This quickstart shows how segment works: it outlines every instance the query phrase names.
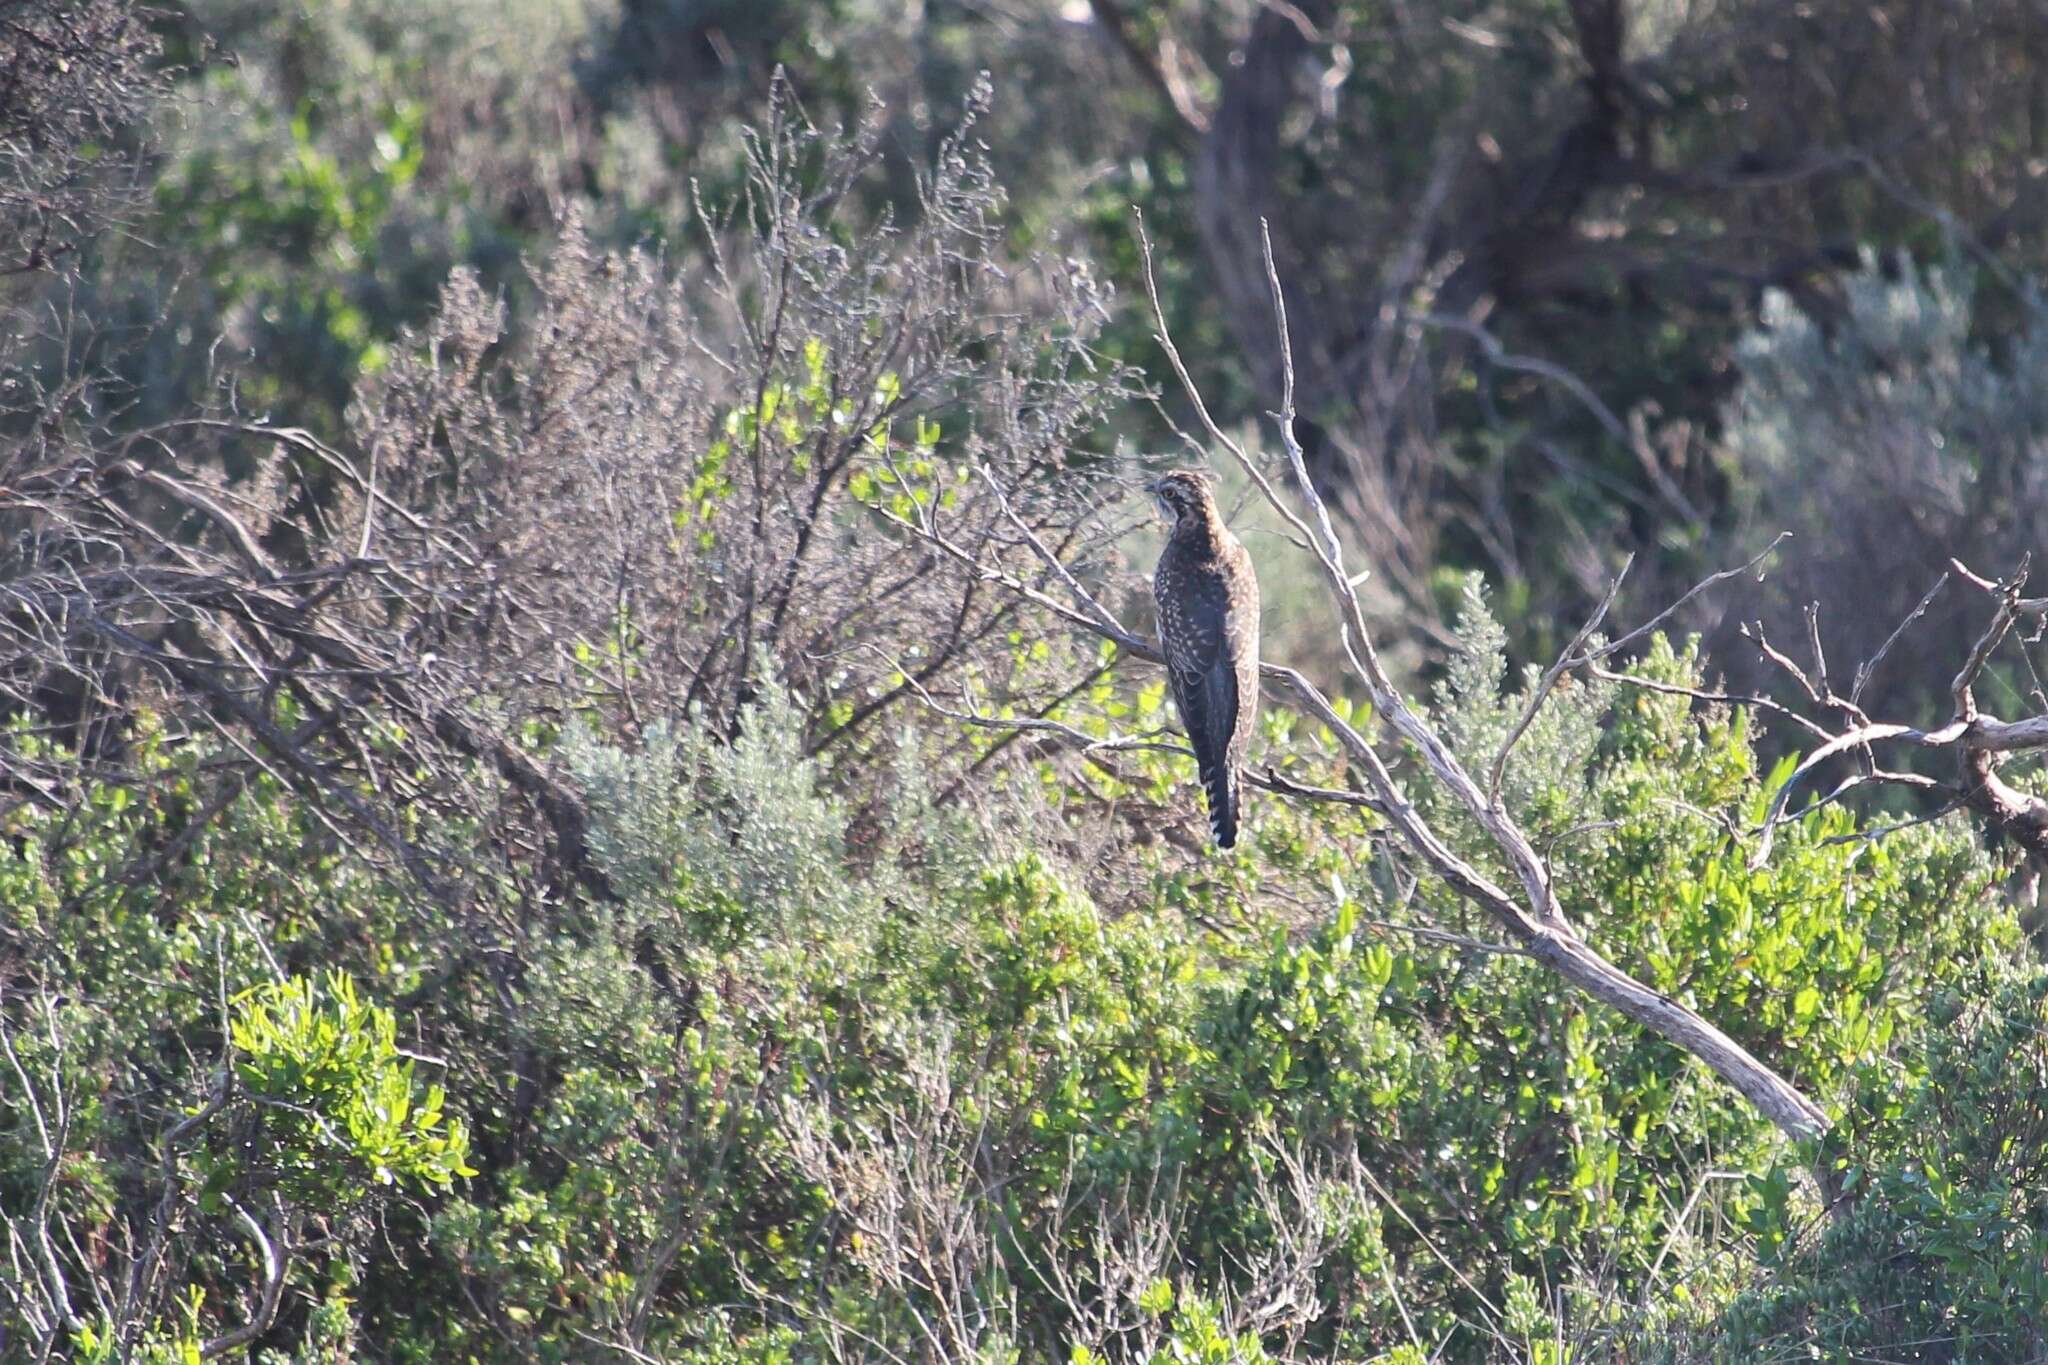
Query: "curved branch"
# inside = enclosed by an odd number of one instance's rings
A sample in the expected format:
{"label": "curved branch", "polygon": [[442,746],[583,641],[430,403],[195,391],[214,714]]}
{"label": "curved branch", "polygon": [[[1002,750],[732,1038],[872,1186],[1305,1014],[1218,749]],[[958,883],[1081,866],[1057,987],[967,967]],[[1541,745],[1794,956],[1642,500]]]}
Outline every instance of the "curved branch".
{"label": "curved branch", "polygon": [[256,1315],[248,1322],[203,1344],[199,1353],[201,1359],[212,1359],[252,1344],[268,1331],[277,1315],[290,1261],[290,1249],[286,1236],[285,1215],[281,1205],[277,1206],[275,1236],[267,1235],[260,1223],[241,1205],[231,1198],[226,1200],[258,1247],[264,1268],[262,1294]]}

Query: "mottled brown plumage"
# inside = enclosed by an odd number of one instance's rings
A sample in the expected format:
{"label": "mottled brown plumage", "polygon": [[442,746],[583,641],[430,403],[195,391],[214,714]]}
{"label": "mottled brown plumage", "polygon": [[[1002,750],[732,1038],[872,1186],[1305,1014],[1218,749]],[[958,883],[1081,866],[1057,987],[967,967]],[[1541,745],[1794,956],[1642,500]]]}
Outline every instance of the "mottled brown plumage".
{"label": "mottled brown plumage", "polygon": [[1208,802],[1212,830],[1219,847],[1230,848],[1236,843],[1240,805],[1240,771],[1254,726],[1259,696],[1259,592],[1250,556],[1222,520],[1205,477],[1181,470],[1157,479],[1148,487],[1174,524],[1153,578],[1160,636],[1171,690],[1194,752]]}

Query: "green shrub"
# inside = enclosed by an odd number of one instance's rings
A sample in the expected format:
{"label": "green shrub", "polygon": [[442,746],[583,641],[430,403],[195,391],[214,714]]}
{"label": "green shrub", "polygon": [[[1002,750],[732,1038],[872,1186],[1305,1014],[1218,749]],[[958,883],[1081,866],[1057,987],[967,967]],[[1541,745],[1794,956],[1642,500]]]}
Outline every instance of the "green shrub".
{"label": "green shrub", "polygon": [[1724,1311],[1665,1349],[1673,1359],[1885,1358],[1987,1363],[2037,1361],[2048,1348],[2048,1013],[2048,976],[2037,967],[2020,970],[1984,968],[1963,975],[1932,999],[1928,1026],[1889,1069],[1867,1073],[1850,1104],[1860,1121],[1844,1181],[1848,1203],[1839,1217],[1805,1224],[1796,1244]]}

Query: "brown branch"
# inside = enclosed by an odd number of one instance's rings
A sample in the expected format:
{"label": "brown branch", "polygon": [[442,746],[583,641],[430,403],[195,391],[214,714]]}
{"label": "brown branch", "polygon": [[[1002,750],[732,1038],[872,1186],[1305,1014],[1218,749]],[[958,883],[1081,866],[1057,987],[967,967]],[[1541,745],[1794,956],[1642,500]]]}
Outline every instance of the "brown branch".
{"label": "brown branch", "polygon": [[1246,771],[1242,778],[1252,785],[1292,799],[1349,805],[1386,815],[1387,806],[1384,800],[1370,794],[1349,789],[1333,789],[1299,784],[1283,776],[1269,764],[1262,773]]}

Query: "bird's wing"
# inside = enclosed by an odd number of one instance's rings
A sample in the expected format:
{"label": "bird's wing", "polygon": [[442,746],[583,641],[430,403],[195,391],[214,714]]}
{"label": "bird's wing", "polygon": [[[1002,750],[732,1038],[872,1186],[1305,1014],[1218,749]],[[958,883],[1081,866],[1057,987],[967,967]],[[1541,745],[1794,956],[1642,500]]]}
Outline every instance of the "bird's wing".
{"label": "bird's wing", "polygon": [[1172,603],[1162,603],[1162,637],[1170,686],[1196,758],[1208,801],[1212,827],[1220,846],[1229,847],[1235,842],[1237,793],[1230,752],[1240,707],[1236,652],[1229,627],[1229,594],[1223,581],[1215,575],[1197,572],[1184,575]]}

